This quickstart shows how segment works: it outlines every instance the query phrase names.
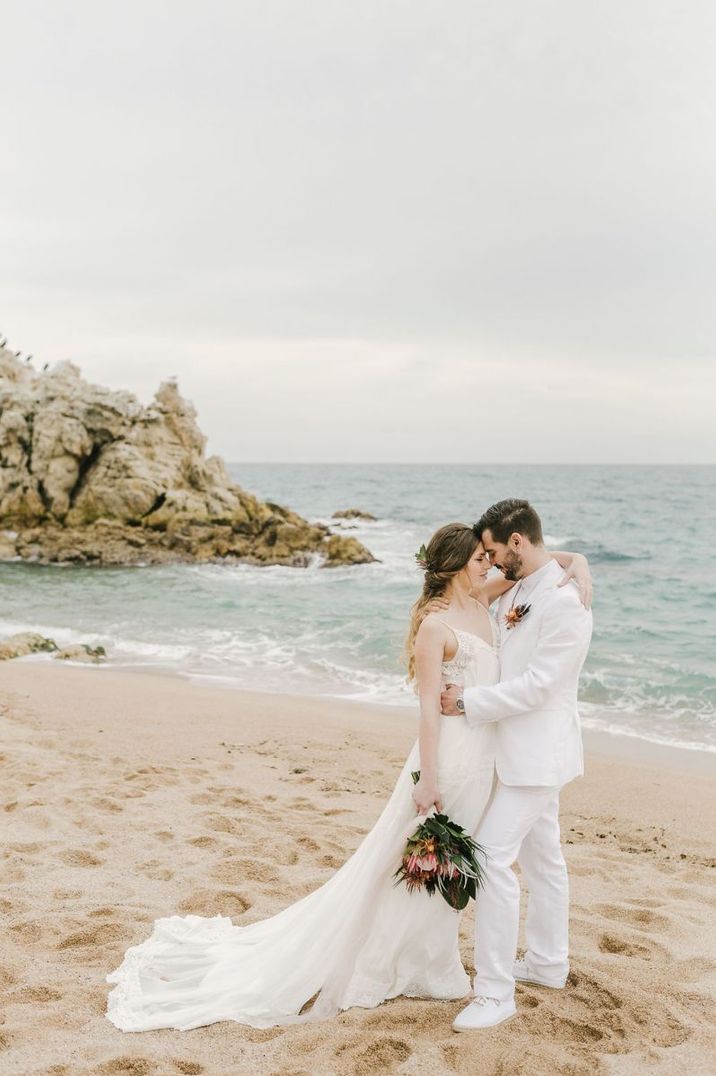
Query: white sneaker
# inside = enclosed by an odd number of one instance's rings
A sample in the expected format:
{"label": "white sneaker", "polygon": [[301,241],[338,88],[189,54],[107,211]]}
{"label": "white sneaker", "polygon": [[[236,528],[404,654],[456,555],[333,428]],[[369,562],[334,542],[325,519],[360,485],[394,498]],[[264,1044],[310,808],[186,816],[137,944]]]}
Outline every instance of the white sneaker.
{"label": "white sneaker", "polygon": [[516,981],[548,987],[554,989],[563,989],[566,983],[566,978],[562,979],[550,979],[532,971],[528,963],[525,959],[519,959],[515,961],[513,968],[513,975]]}
{"label": "white sneaker", "polygon": [[516,1015],[516,1008],[513,998],[509,1001],[501,1002],[496,999],[482,996],[477,996],[472,1003],[460,1012],[452,1024],[453,1030],[460,1032],[464,1031],[484,1029],[497,1025]]}

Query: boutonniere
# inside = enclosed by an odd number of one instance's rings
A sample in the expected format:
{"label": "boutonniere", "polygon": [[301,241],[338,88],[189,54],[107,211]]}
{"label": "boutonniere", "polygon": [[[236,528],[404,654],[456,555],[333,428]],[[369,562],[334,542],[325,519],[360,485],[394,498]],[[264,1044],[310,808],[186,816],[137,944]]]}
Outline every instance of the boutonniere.
{"label": "boutonniere", "polygon": [[521,622],[526,616],[530,610],[531,604],[521,604],[516,606],[511,607],[508,612],[504,615],[504,620],[507,630],[511,630]]}

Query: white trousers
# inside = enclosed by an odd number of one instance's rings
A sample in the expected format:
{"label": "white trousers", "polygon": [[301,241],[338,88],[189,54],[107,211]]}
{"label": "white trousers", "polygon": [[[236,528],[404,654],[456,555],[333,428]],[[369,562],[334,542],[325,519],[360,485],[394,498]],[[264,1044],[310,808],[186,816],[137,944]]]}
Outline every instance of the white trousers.
{"label": "white trousers", "polygon": [[560,846],[559,811],[559,787],[524,787],[503,785],[498,780],[492,801],[478,829],[475,840],[486,850],[485,885],[478,892],[476,902],[475,993],[503,1001],[512,999],[515,987],[513,971],[519,931],[520,884],[511,866],[518,862],[528,887],[529,895],[525,928],[527,948],[526,957],[531,969],[550,979],[563,980],[568,973],[568,934],[569,894],[567,870]]}

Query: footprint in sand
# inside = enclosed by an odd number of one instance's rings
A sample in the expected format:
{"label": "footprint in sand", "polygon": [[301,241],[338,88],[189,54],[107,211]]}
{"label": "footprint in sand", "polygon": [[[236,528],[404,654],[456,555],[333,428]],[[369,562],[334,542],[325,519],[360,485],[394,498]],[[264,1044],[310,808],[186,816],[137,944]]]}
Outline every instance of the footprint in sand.
{"label": "footprint in sand", "polygon": [[156,1076],[161,1070],[157,1068],[155,1062],[144,1058],[126,1055],[118,1057],[99,1066],[95,1071],[102,1076]]}
{"label": "footprint in sand", "polygon": [[45,830],[50,829],[52,824],[51,818],[42,810],[38,810],[38,808],[44,808],[47,804],[34,802],[26,805],[23,809],[23,819],[24,823],[29,825],[36,829]]}
{"label": "footprint in sand", "polygon": [[206,835],[199,836],[187,839],[186,843],[198,848],[213,848],[219,843],[216,838]]}
{"label": "footprint in sand", "polygon": [[108,813],[119,813],[124,810],[124,806],[116,801],[108,797],[98,797],[91,800],[90,803],[95,809]]}
{"label": "footprint in sand", "polygon": [[317,852],[321,849],[318,843],[308,836],[304,836],[297,838],[296,843],[304,849],[313,852]]}
{"label": "footprint in sand", "polygon": [[[623,998],[605,986],[594,976],[577,969],[569,974],[567,989],[559,999],[561,1007],[560,1014],[552,1013],[555,1021],[560,1022],[563,1015],[568,1021],[565,1037],[584,1042],[595,1041],[584,1028],[599,1029],[602,1034],[600,1049],[616,1053],[635,1049],[635,1040],[642,1046],[672,1046],[684,1042],[691,1032],[669,1010],[670,999],[668,994],[655,993],[647,1006],[642,1006],[625,985]],[[609,978],[610,985],[615,982],[613,974],[605,971]]]}
{"label": "footprint in sand", "polygon": [[4,987],[12,986],[18,982],[18,977],[13,970],[6,966],[0,965],[0,987],[6,988]]}
{"label": "footprint in sand", "polygon": [[7,846],[10,851],[18,853],[22,855],[33,855],[39,853],[44,852],[47,847],[47,843],[31,842],[15,842]]}
{"label": "footprint in sand", "polygon": [[239,885],[245,880],[269,883],[275,883],[279,881],[279,874],[270,862],[253,859],[227,858],[220,861],[211,872],[211,877],[227,885]]}
{"label": "footprint in sand", "polygon": [[665,916],[653,911],[649,908],[610,904],[598,904],[595,910],[604,917],[622,922],[641,929],[648,928],[663,931],[670,926],[669,919]]}
{"label": "footprint in sand", "polygon": [[193,805],[206,805],[215,803],[215,796],[209,792],[203,792],[189,797],[189,802]]}
{"label": "footprint in sand", "polygon": [[61,1000],[63,996],[60,992],[43,985],[33,987],[27,987],[10,995],[11,1002],[30,1003],[38,1003],[43,1004]]}
{"label": "footprint in sand", "polygon": [[150,860],[137,866],[138,870],[147,877],[153,880],[157,880],[166,881],[171,880],[174,876],[174,872],[163,866],[161,862],[157,860]]}
{"label": "footprint in sand", "polygon": [[216,915],[222,915],[230,917],[237,917],[243,915],[251,906],[251,901],[232,890],[215,890],[203,889],[192,894],[180,903],[179,910],[185,914],[193,914],[210,917]]}
{"label": "footprint in sand", "polygon": [[368,1044],[356,1047],[352,1042],[338,1047],[336,1055],[346,1055],[354,1061],[356,1072],[365,1072],[388,1073],[393,1072],[410,1058],[413,1051],[409,1044],[403,1039],[396,1037],[381,1036]]}
{"label": "footprint in sand", "polygon": [[245,825],[239,821],[228,817],[216,814],[210,814],[206,820],[206,826],[213,831],[235,835],[240,834],[244,831]]}
{"label": "footprint in sand", "polygon": [[704,958],[691,958],[675,962],[672,966],[681,981],[690,982],[702,982],[714,976],[716,972],[716,961]]}
{"label": "footprint in sand", "polygon": [[585,972],[572,970],[568,977],[567,984],[571,989],[568,997],[588,1007],[597,1007],[603,1011],[620,1010],[624,1004],[623,999],[599,983],[596,979]]}
{"label": "footprint in sand", "polygon": [[631,957],[639,957],[649,960],[652,955],[650,949],[643,945],[631,943],[611,933],[605,933],[599,938],[598,945],[601,952]]}
{"label": "footprint in sand", "polygon": [[[249,807],[253,806],[252,800],[247,797],[234,794],[230,794],[222,797],[222,805],[226,808],[233,808],[233,809]],[[268,799],[270,797],[264,797]]]}
{"label": "footprint in sand", "polygon": [[342,865],[344,861],[343,857],[332,854],[327,854],[320,857],[319,860],[320,865],[328,868],[337,869]]}
{"label": "footprint in sand", "polygon": [[91,853],[80,849],[67,849],[59,853],[59,857],[66,865],[74,867],[94,867],[102,865],[103,860]]}
{"label": "footprint in sand", "polygon": [[99,946],[115,942],[124,937],[125,931],[123,927],[117,923],[101,923],[76,931],[68,935],[58,943],[57,948],[63,950]]}
{"label": "footprint in sand", "polygon": [[44,933],[44,925],[41,921],[33,920],[12,924],[9,931],[24,941],[33,943],[42,940]]}
{"label": "footprint in sand", "polygon": [[[3,866],[2,875],[4,883],[12,882],[12,883],[25,881],[25,871],[16,863],[11,860]],[[9,855],[7,852],[4,857],[9,860]]]}
{"label": "footprint in sand", "polygon": [[561,1016],[556,1021],[560,1029],[558,1033],[561,1041],[577,1043],[583,1046],[601,1042],[606,1033],[591,1023],[574,1020]]}
{"label": "footprint in sand", "polygon": [[242,1038],[251,1043],[259,1043],[271,1041],[276,1038],[282,1036],[287,1030],[281,1027],[276,1028],[260,1029],[247,1026],[242,1028]]}

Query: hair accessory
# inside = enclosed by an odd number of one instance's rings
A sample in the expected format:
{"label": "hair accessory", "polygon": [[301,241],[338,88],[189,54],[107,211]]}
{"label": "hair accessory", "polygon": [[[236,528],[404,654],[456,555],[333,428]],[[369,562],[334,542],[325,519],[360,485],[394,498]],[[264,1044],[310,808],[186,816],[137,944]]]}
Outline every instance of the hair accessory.
{"label": "hair accessory", "polygon": [[429,570],[429,565],[428,556],[425,544],[422,544],[419,550],[415,555],[416,562],[421,569],[425,571]]}

